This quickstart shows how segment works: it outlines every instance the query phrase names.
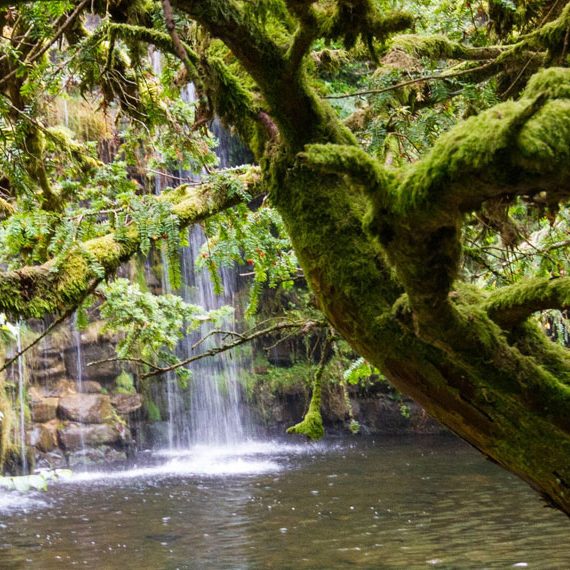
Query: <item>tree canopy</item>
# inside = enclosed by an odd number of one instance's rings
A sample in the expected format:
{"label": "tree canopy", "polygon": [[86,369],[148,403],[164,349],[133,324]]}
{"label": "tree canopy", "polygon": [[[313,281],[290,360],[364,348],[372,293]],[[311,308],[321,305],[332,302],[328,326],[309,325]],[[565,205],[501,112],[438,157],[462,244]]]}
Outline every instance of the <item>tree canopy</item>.
{"label": "tree canopy", "polygon": [[[163,239],[169,256],[175,257],[181,228],[264,194],[276,210],[322,313],[359,354],[382,371],[393,385],[419,402],[428,412],[490,458],[534,486],[554,506],[570,514],[570,362],[566,348],[548,338],[543,327],[562,320],[563,312],[543,314],[542,323],[533,315],[538,311],[566,311],[570,296],[566,200],[570,192],[570,3],[546,0],[532,3],[491,0],[479,3],[418,0],[398,4],[387,0],[190,0],[83,2],[0,2],[0,107],[3,270],[0,274],[0,310],[16,319],[72,310],[126,260]],[[155,174],[177,169],[211,172],[215,160],[207,128],[215,116],[240,137],[257,165],[206,176],[202,183],[192,181],[154,197]],[[297,432],[319,430],[319,393],[316,381],[312,406]],[[235,217],[212,225],[220,241],[236,221]],[[253,247],[261,280],[273,269]],[[192,82],[196,103],[186,104],[179,94]],[[233,256],[220,246],[219,259]],[[282,257],[281,278],[289,279]]]}

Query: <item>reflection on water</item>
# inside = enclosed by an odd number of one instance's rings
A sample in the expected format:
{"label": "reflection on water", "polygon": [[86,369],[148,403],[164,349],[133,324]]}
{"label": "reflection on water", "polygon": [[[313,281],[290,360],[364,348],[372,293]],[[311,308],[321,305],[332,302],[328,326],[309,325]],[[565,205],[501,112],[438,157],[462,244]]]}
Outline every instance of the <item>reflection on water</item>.
{"label": "reflection on water", "polygon": [[536,495],[523,484],[486,461],[465,445],[447,438],[384,438],[375,440],[349,440],[333,446],[282,445],[273,443],[253,444],[237,449],[209,448],[195,449],[183,455],[154,457],[135,469],[101,474],[78,474],[69,482],[52,485],[48,493],[18,497],[20,506],[5,503],[16,495],[0,495],[0,567],[50,570],[80,567],[98,569],[176,569],[339,568],[402,569],[429,568],[460,569],[505,568],[570,569],[569,521],[562,515],[544,507]]}

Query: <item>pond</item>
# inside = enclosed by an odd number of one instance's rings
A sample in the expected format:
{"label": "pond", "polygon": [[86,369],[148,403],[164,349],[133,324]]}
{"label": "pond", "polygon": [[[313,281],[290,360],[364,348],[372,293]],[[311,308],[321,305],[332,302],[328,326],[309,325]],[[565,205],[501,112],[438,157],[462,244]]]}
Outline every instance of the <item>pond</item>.
{"label": "pond", "polygon": [[344,568],[397,569],[433,568],[446,569],[518,568],[557,569],[570,568],[569,519],[545,506],[527,486],[484,459],[466,445],[452,437],[421,437],[340,439],[311,446],[280,441],[252,443],[232,448],[199,448],[175,454],[143,454],[127,469],[76,474],[69,481],[52,484],[47,492],[22,495],[0,494],[0,569],[34,568],[45,570],[74,568],[111,569],[173,569]]}

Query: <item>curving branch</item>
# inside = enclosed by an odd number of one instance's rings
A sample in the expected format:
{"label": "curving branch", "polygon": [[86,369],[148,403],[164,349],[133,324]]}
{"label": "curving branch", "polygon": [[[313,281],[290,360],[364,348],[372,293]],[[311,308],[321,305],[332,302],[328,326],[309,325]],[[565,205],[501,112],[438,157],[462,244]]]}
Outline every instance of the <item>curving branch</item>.
{"label": "curving branch", "polygon": [[[570,68],[549,68],[535,75],[528,85],[519,101],[500,104],[456,127],[438,141],[431,153],[418,163],[402,181],[398,211],[411,215],[422,213],[423,225],[439,226],[438,214],[445,205],[447,219],[452,208],[461,213],[478,209],[484,201],[502,196],[513,198],[518,195],[532,196],[541,192],[551,193],[553,200],[561,200],[570,196],[570,188],[564,183],[570,176]],[[429,209],[430,219],[424,216],[425,208]]]}
{"label": "curving branch", "polygon": [[558,277],[549,279],[545,278],[528,279],[522,282],[502,288],[492,293],[483,305],[492,320],[504,328],[512,328],[525,320],[534,312],[543,310],[552,309],[566,310],[570,309],[570,277]]}
{"label": "curving branch", "polygon": [[90,362],[86,366],[93,366],[109,362],[130,362],[148,367],[151,371],[141,374],[139,378],[144,379],[168,373],[189,365],[193,362],[225,352],[261,337],[285,330],[292,330],[300,334],[306,334],[315,329],[329,327],[325,321],[307,320],[285,320],[266,327],[255,327],[251,330],[240,333],[233,331],[211,331],[191,348],[196,348],[209,337],[220,333],[224,338],[235,337],[232,341],[226,342],[168,366],[161,367],[142,359],[133,357],[116,357]]}
{"label": "curving branch", "polygon": [[313,144],[306,147],[304,152],[298,154],[298,158],[300,162],[319,172],[330,174],[335,174],[348,177],[352,183],[360,187],[367,193],[373,194],[376,201],[380,203],[383,208],[387,207],[393,198],[390,193],[391,188],[394,184],[394,175],[386,169],[376,160],[362,149],[356,146],[328,144]]}
{"label": "curving branch", "polygon": [[[77,244],[61,257],[52,259],[42,265],[25,267],[17,270],[0,272],[0,310],[10,314],[16,314],[23,318],[38,317],[77,306],[102,279],[113,274],[121,265],[139,250],[139,236],[137,228],[133,223],[118,237],[113,233]],[[259,170],[255,167],[240,169],[234,169],[233,176],[210,178],[199,185],[190,187],[185,185],[163,195],[159,198],[172,204],[172,212],[178,219],[180,226],[184,227],[203,220],[244,200],[245,193],[235,193],[236,180],[243,184],[248,196],[255,197],[263,192]]]}
{"label": "curving branch", "polygon": [[435,60],[440,59],[475,60],[485,60],[497,58],[512,46],[502,46],[472,47],[453,40],[449,40],[446,36],[440,35],[425,35],[405,34],[395,37],[392,43],[392,49],[400,49],[411,55],[418,57],[428,57]]}

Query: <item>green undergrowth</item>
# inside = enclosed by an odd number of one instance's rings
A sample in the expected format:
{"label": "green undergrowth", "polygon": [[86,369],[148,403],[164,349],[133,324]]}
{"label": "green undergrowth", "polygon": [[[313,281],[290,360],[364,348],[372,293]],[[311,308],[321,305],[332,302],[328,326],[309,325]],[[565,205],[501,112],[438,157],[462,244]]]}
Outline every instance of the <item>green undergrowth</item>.
{"label": "green undergrowth", "polygon": [[299,362],[295,363],[290,367],[280,367],[270,364],[266,358],[257,358],[254,367],[254,371],[242,376],[242,382],[246,392],[248,399],[253,398],[258,390],[262,387],[272,394],[284,394],[294,391],[300,391],[305,392],[310,385],[311,373],[313,366],[310,362]]}

